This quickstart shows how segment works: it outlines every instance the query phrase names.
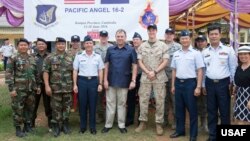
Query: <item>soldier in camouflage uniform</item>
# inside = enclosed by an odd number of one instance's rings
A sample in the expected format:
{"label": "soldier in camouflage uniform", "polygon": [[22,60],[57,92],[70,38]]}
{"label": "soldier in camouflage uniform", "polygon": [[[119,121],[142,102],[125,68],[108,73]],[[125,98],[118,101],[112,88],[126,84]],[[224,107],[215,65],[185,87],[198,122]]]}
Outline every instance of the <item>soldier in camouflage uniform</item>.
{"label": "soldier in camouflage uniform", "polygon": [[175,35],[175,31],[171,28],[169,28],[165,30],[165,42],[169,47],[169,51],[170,59],[168,64],[165,70],[168,78],[169,80],[166,84],[166,91],[165,106],[164,121],[166,126],[169,125],[169,121],[168,119],[170,108],[172,108],[172,112],[173,120],[171,127],[173,129],[177,128],[176,127],[175,116],[175,100],[174,95],[171,94],[171,88],[172,82],[171,84],[172,78],[172,70],[170,66],[170,63],[172,59],[174,52],[181,49],[181,45],[180,44],[175,42],[174,39]]}
{"label": "soldier in camouflage uniform", "polygon": [[51,131],[51,124],[52,112],[50,104],[50,98],[45,92],[45,86],[43,80],[43,74],[42,70],[43,66],[43,62],[44,60],[49,54],[47,51],[47,43],[44,39],[40,38],[37,38],[36,44],[37,52],[33,54],[35,61],[37,65],[37,69],[39,76],[39,77],[41,81],[39,83],[41,87],[40,86],[41,92],[41,94],[39,95],[35,95],[35,107],[33,115],[32,127],[35,127],[35,120],[37,116],[37,112],[39,105],[41,97],[42,95],[43,99],[43,103],[45,111],[45,115],[46,115],[48,119],[48,123],[49,131]]}
{"label": "soldier in camouflage uniform", "polygon": [[[82,50],[81,48],[80,37],[78,35],[75,35],[71,36],[71,48],[66,52],[70,54],[75,58],[76,53]],[[73,98],[73,103],[71,108],[71,112],[75,112],[77,110],[78,104],[78,93],[75,93],[74,90],[72,94]]]}
{"label": "soldier in camouflage uniform", "polygon": [[[203,131],[207,133],[208,133],[207,118],[207,98],[206,93],[205,93],[202,91],[200,96],[198,97],[197,97],[198,113],[199,117],[200,115],[200,122],[201,124],[199,128],[199,131]],[[195,48],[198,50],[202,52],[208,45],[207,42],[207,38],[203,35],[199,35],[195,40],[197,46]]]}
{"label": "soldier in camouflage uniform", "polygon": [[146,123],[148,120],[148,105],[152,89],[152,87],[155,95],[156,105],[155,121],[156,123],[156,131],[157,135],[163,135],[163,130],[162,125],[164,121],[164,104],[166,92],[165,82],[167,82],[167,77],[165,72],[165,68],[167,65],[169,57],[168,51],[169,47],[163,42],[159,41],[156,37],[157,31],[157,26],[153,24],[154,25],[149,25],[147,29],[148,31],[149,40],[143,43],[142,44],[139,48],[138,53],[138,61],[139,65],[142,70],[141,83],[139,90],[140,110],[140,118],[139,116],[140,125],[134,130],[137,132],[142,132],[146,127]]}
{"label": "soldier in camouflage uniform", "polygon": [[[103,30],[99,32],[100,43],[96,45],[95,44],[94,51],[94,52],[100,55],[101,55],[101,57],[103,61],[104,63],[105,61],[106,53],[108,48],[114,45],[111,45],[113,44],[108,43],[109,35],[108,37],[108,32],[104,30]],[[96,119],[96,123],[101,123],[106,120],[104,120],[105,115],[104,112],[105,114],[104,108],[102,104],[103,103],[102,101],[105,95],[105,91],[104,88],[102,92],[99,92],[97,104]]]}
{"label": "soldier in camouflage uniform", "polygon": [[[21,137],[22,137],[26,136],[25,132],[33,132],[33,129],[31,128],[32,114],[34,110],[34,105],[35,99],[34,97],[35,93],[39,94],[40,90],[36,80],[40,81],[39,80],[38,74],[36,68],[36,64],[33,56],[32,56],[27,53],[28,49],[28,46],[29,42],[25,39],[21,38],[18,42],[17,45],[18,50],[18,54],[15,56],[10,57],[7,64],[6,77],[6,85],[7,83],[9,89],[12,102],[12,106],[13,114],[14,125],[16,128],[16,136]],[[22,132],[21,127],[24,122],[24,127]]]}
{"label": "soldier in camouflage uniform", "polygon": [[[44,60],[43,71],[43,75],[45,86],[46,94],[51,96],[52,119],[52,123],[53,135],[56,137],[60,135],[60,130],[62,130],[65,134],[69,134],[71,132],[69,126],[69,121],[70,111],[72,103],[72,99],[73,83],[72,77],[73,69],[73,56],[68,53],[65,52],[66,45],[66,41],[64,38],[58,37],[57,36],[56,43],[56,52],[52,53]],[[60,126],[61,121],[62,122],[62,126]]]}

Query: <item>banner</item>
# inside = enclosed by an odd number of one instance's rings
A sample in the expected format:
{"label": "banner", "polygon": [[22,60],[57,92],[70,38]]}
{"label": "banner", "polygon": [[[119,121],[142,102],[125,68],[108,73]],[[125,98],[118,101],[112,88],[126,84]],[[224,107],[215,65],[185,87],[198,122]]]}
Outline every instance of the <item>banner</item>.
{"label": "banner", "polygon": [[168,9],[169,1],[167,0],[24,0],[24,36],[29,40],[34,41],[38,37],[44,38],[48,41],[55,41],[56,37],[62,37],[69,41],[72,35],[79,35],[82,41],[84,36],[88,35],[92,36],[95,40],[99,38],[99,33],[102,29],[108,31],[110,41],[115,41],[115,32],[119,29],[124,29],[127,33],[127,40],[131,40],[135,31],[142,35],[143,40],[147,40],[148,38],[146,27],[150,24],[156,24],[158,27],[158,39],[164,39],[164,34],[165,30],[169,25],[169,7]]}

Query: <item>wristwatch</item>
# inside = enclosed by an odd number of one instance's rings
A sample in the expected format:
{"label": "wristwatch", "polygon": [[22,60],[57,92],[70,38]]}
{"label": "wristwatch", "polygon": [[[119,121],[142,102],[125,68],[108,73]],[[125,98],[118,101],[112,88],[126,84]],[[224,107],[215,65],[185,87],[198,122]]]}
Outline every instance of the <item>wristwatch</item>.
{"label": "wristwatch", "polygon": [[134,80],[132,80],[130,81],[136,83],[136,81]]}

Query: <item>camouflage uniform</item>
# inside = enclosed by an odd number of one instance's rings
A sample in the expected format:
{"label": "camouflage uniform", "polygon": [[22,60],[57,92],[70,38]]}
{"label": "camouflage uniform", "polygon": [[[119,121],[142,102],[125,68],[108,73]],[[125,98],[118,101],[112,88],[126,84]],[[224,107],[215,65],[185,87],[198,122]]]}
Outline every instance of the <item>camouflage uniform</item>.
{"label": "camouflage uniform", "polygon": [[76,50],[75,50],[71,48],[68,50],[67,49],[67,53],[73,56],[74,58],[76,54],[77,53],[82,50],[80,47]]}
{"label": "camouflage uniform", "polygon": [[34,97],[35,93],[34,91],[39,87],[37,83],[40,80],[36,69],[36,64],[33,56],[27,54],[23,55],[19,54],[19,53],[15,56],[10,57],[7,64],[6,75],[6,84],[8,84],[9,92],[16,91],[17,95],[18,96],[12,97],[12,101],[11,106],[12,106],[13,114],[14,126],[21,126],[23,122],[26,123],[31,124],[32,116],[34,109],[35,104],[34,106],[35,99]]}
{"label": "camouflage uniform", "polygon": [[[145,73],[146,72],[142,72],[141,81],[140,79],[141,84],[139,89],[140,105],[140,115],[139,120],[142,121],[147,121],[148,119],[147,115],[148,113],[148,105],[151,92],[152,88],[153,88],[155,96],[156,101],[156,105],[155,122],[158,123],[162,124],[164,120],[163,115],[164,117],[164,101],[166,93],[166,91],[165,82],[169,80],[168,79],[164,69],[156,74],[156,79],[152,81],[150,81]],[[153,71],[157,69],[157,67],[161,64],[163,59],[169,59],[169,54],[168,56],[167,52],[169,48],[166,44],[160,41],[155,42],[152,46],[146,41],[139,47],[138,52],[138,60],[141,60],[145,66],[149,71]]]}
{"label": "camouflage uniform", "polygon": [[173,119],[172,128],[174,128],[175,124],[175,100],[174,95],[171,94],[171,90],[172,82],[171,84],[172,78],[172,70],[170,66],[170,62],[171,63],[174,52],[175,52],[183,47],[178,43],[174,42],[170,43],[172,44],[166,44],[169,46],[169,50],[168,52],[170,56],[169,62],[165,70],[166,73],[169,80],[166,84],[166,89],[167,93],[166,94],[164,112],[165,110],[164,116],[164,120],[166,125],[170,124],[169,123],[168,118],[170,108],[172,108],[173,115]]}
{"label": "camouflage uniform", "polygon": [[[102,104],[102,100],[105,95],[105,90],[101,91],[103,92],[99,92],[98,96],[97,107],[97,113],[95,114],[97,114],[96,118],[97,116],[96,120],[98,120],[95,122],[99,123],[103,121],[104,121],[105,117],[104,112],[105,114],[104,108]],[[94,47],[94,52],[100,55],[101,55],[102,60],[103,60],[104,63],[105,61],[106,54],[108,47],[109,47],[113,45],[109,43],[105,46],[102,46],[99,44]]]}
{"label": "camouflage uniform", "polygon": [[[71,112],[75,112],[77,110],[78,106],[78,93],[75,93],[73,90],[72,95],[72,103]],[[75,50],[75,49],[70,48],[67,52],[69,54],[73,56],[74,59],[76,55],[76,54],[82,50],[80,46],[79,48]]]}
{"label": "camouflage uniform", "polygon": [[102,60],[105,61],[106,54],[108,47],[113,46],[113,45],[109,43],[105,46],[102,46],[99,44],[94,47],[95,54],[96,53],[98,54],[101,55]]}
{"label": "camouflage uniform", "polygon": [[73,82],[72,78],[73,66],[73,56],[68,53],[65,52],[64,54],[60,55],[56,53],[51,53],[44,61],[43,67],[43,71],[48,73],[49,75],[49,84],[52,90],[51,102],[52,114],[52,123],[58,123],[62,121],[68,120],[72,103],[72,98]]}

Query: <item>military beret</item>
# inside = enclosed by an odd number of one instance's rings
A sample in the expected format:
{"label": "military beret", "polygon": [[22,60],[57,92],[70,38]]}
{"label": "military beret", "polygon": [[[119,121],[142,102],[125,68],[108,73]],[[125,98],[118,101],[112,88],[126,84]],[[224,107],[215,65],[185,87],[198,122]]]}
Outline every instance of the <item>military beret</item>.
{"label": "military beret", "polygon": [[157,30],[157,25],[155,24],[150,24],[149,26],[148,24],[147,30],[152,29],[150,28]]}
{"label": "military beret", "polygon": [[71,42],[80,42],[80,37],[78,35],[75,35],[71,36]]}
{"label": "military beret", "polygon": [[100,31],[99,35],[103,37],[107,37],[108,36],[108,32],[105,30],[101,30],[103,31]]}
{"label": "military beret", "polygon": [[47,44],[46,40],[42,38],[37,38],[37,42],[40,41],[45,43],[46,44]]}
{"label": "military beret", "polygon": [[199,41],[207,41],[207,39],[204,35],[200,35],[194,40]]}
{"label": "military beret", "polygon": [[65,39],[61,37],[57,37],[56,40],[56,42],[65,42],[66,44],[66,40]]}
{"label": "military beret", "polygon": [[133,36],[133,40],[135,38],[140,38],[142,41],[142,38],[140,34],[136,32],[135,32]]}
{"label": "military beret", "polygon": [[187,30],[182,30],[180,34],[181,37],[186,36],[190,36],[191,35],[189,31]]}
{"label": "military beret", "polygon": [[29,41],[28,40],[24,38],[20,38],[17,43],[18,46],[20,42],[24,42],[28,44],[29,44]]}
{"label": "military beret", "polygon": [[250,46],[242,46],[238,48],[238,53],[250,53]]}
{"label": "military beret", "polygon": [[85,35],[83,42],[92,41],[93,41],[92,37],[88,35],[86,37]]}
{"label": "military beret", "polygon": [[165,31],[166,35],[167,33],[171,33],[174,34],[175,33],[174,29],[170,28],[167,28]]}

